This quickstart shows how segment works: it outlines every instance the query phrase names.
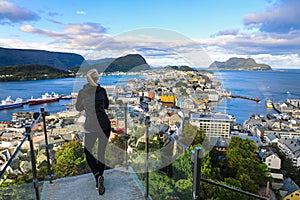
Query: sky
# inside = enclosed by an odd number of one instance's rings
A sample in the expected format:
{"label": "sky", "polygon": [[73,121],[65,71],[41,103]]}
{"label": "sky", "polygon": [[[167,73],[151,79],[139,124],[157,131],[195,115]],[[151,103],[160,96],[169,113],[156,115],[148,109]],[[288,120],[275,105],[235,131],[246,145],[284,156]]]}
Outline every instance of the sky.
{"label": "sky", "polygon": [[0,47],[10,48],[31,49],[76,53],[81,55],[87,60],[94,60],[106,58],[114,58],[133,53],[141,54],[151,66],[186,65],[193,67],[207,67],[214,61],[225,61],[231,57],[252,58],[258,63],[268,64],[273,68],[300,68],[299,50],[300,46],[300,0],[253,0],[249,1],[235,0],[108,0],[89,0],[85,1],[79,0],[0,0]]}

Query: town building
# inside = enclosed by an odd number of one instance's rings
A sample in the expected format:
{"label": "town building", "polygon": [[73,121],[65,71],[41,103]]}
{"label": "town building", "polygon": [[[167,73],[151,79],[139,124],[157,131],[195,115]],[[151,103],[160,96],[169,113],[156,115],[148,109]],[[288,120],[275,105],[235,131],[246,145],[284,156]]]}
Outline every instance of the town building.
{"label": "town building", "polygon": [[205,114],[191,113],[190,116],[190,122],[191,124],[196,126],[205,131],[206,136],[209,137],[216,137],[229,138],[230,131],[232,126],[233,122],[232,118],[227,114]]}
{"label": "town building", "polygon": [[297,140],[296,139],[282,138],[279,141],[278,146],[285,154],[285,155],[291,159],[292,159],[294,165],[298,167],[300,166],[300,146]]}

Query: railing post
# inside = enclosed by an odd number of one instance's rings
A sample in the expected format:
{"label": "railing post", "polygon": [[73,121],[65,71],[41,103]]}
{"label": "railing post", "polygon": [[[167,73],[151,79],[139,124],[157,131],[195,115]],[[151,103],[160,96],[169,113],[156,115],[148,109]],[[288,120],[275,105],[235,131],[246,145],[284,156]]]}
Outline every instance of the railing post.
{"label": "railing post", "polygon": [[50,115],[49,114],[47,111],[46,113],[43,107],[41,108],[40,109],[42,115],[43,121],[43,128],[45,140],[46,155],[47,159],[48,173],[50,184],[52,184],[52,174],[50,160],[49,148],[47,132],[46,125],[46,116]]}
{"label": "railing post", "polygon": [[127,153],[128,149],[128,143],[129,135],[127,133],[127,115],[128,105],[129,104],[125,103],[124,109],[124,113],[125,117],[124,120],[125,125],[124,130],[125,128],[124,132],[125,146],[125,160],[126,170],[128,170],[128,151]]}
{"label": "railing post", "polygon": [[146,116],[145,118],[146,134],[146,142],[145,147],[146,153],[145,162],[146,166],[145,164],[146,170],[146,193],[145,198],[148,199],[149,199],[149,134],[150,120],[150,116]]}
{"label": "railing post", "polygon": [[200,199],[200,184],[201,166],[201,162],[200,155],[201,147],[195,147],[194,156],[194,163],[193,180],[193,199]]}
{"label": "railing post", "polygon": [[33,180],[33,185],[35,189],[36,197],[37,200],[41,199],[40,198],[39,196],[38,183],[37,173],[36,166],[36,160],[34,150],[33,142],[31,132],[31,127],[32,126],[29,125],[25,126],[25,134],[27,137],[30,144],[31,161],[32,166]]}

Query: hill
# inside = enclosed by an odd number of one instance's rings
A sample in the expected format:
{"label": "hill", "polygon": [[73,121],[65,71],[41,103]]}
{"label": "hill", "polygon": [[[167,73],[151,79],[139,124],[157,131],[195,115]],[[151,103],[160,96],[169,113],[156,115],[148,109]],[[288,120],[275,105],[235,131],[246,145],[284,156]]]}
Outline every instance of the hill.
{"label": "hill", "polygon": [[233,57],[235,58],[231,58],[224,62],[222,62],[216,61],[211,64],[208,69],[215,70],[272,70],[272,69],[269,65],[265,64],[257,64],[254,59],[250,58],[244,59],[246,58],[237,58]]}
{"label": "hill", "polygon": [[13,81],[34,80],[49,79],[56,78],[60,78],[75,77],[74,73],[59,69],[43,65],[18,65],[16,66],[0,67],[0,81]]}
{"label": "hill", "polygon": [[41,50],[21,49],[14,49],[4,48],[0,47],[0,68],[4,66],[11,66],[22,65],[35,64],[49,66],[59,69],[66,70],[70,69],[77,66],[80,66],[85,60],[81,55],[72,53],[53,52]]}
{"label": "hill", "polygon": [[[137,54],[128,54],[128,55],[114,59],[115,60],[104,60],[103,62],[89,66],[88,68],[95,68],[100,72],[137,72],[145,70],[149,70],[150,68],[146,61],[141,55]],[[87,70],[82,70],[85,71]]]}
{"label": "hill", "polygon": [[197,71],[192,68],[188,66],[169,66],[165,68],[170,68],[175,70],[184,71]]}

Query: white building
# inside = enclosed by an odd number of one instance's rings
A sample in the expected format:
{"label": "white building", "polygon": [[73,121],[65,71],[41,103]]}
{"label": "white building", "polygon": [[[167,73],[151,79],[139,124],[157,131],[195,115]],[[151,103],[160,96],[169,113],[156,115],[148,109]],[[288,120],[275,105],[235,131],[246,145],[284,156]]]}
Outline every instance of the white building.
{"label": "white building", "polygon": [[191,124],[196,126],[205,131],[206,136],[211,137],[216,137],[229,138],[230,131],[233,120],[226,114],[205,114],[191,113],[190,116],[190,122]]}
{"label": "white building", "polygon": [[269,155],[265,158],[265,160],[264,161],[266,165],[267,165],[269,169],[281,169],[281,160],[277,154],[273,153]]}
{"label": "white building", "polygon": [[205,89],[204,91],[205,95],[206,93],[208,97],[208,101],[212,102],[216,102],[219,101],[220,96],[219,96],[218,92],[214,89]]}
{"label": "white building", "polygon": [[263,162],[265,163],[268,168],[270,172],[271,177],[276,180],[283,181],[283,174],[281,171],[281,160],[278,155],[269,149],[262,149],[260,153],[259,153],[262,158]]}

